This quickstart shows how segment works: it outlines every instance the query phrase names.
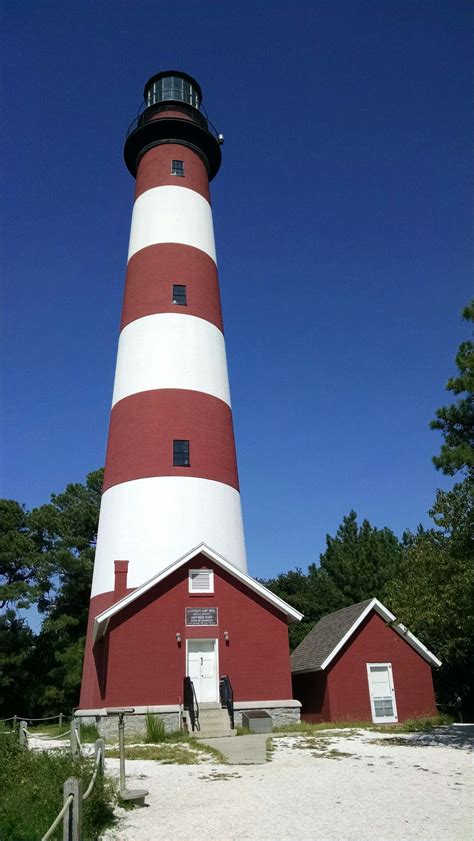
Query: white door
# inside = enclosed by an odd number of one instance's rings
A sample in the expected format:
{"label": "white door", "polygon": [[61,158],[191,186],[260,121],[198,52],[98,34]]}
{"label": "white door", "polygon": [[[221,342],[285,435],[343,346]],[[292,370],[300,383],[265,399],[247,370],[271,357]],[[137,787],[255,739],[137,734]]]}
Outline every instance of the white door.
{"label": "white door", "polygon": [[217,671],[217,640],[188,640],[188,674],[193,682],[198,702],[216,702],[218,698]]}
{"label": "white door", "polygon": [[392,668],[391,663],[368,663],[367,666],[369,690],[372,714],[372,719],[374,723],[389,723],[398,721],[395,693],[393,681]]}

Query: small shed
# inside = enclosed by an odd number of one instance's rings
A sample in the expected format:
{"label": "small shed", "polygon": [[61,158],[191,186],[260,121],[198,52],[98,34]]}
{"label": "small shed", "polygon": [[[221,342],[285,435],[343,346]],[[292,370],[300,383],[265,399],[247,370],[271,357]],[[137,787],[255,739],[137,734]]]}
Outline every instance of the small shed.
{"label": "small shed", "polygon": [[433,715],[437,713],[432,678],[432,667],[440,667],[441,661],[432,653],[377,599],[373,598],[347,607],[322,618],[291,655],[293,696],[302,703],[301,719],[308,722],[333,721],[371,721],[378,723],[400,722],[422,715]]}

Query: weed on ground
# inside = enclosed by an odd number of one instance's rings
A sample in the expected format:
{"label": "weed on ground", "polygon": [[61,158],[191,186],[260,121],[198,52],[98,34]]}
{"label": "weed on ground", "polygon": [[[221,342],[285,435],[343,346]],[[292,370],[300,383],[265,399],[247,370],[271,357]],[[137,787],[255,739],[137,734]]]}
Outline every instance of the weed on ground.
{"label": "weed on ground", "polygon": [[[0,790],[2,794],[0,805],[0,838],[18,841],[30,841],[43,837],[63,805],[63,785],[68,776],[81,777],[84,792],[92,777],[94,761],[90,759],[73,759],[67,751],[31,751],[20,747],[16,738],[3,736],[0,740]],[[99,773],[90,798],[83,804],[83,841],[96,841],[105,827],[113,822],[113,804],[115,800],[115,790],[111,782]],[[62,838],[62,822],[52,837],[53,841]]]}
{"label": "weed on ground", "polygon": [[207,775],[202,776],[198,779],[205,781],[219,781],[239,778],[242,776],[236,772],[220,772],[214,771]]}
{"label": "weed on ground", "polygon": [[412,732],[428,732],[439,726],[452,724],[454,719],[450,716],[442,715],[431,717],[426,716],[408,720],[399,724],[379,725],[366,721],[350,721],[328,722],[311,723],[302,721],[298,723],[278,726],[272,729],[274,734],[291,734],[295,733],[312,734],[322,731],[335,730],[350,730],[354,731],[363,729],[389,733]]}
{"label": "weed on ground", "polygon": [[[142,759],[155,761],[161,764],[168,764],[191,765],[207,763],[211,760],[220,764],[225,764],[225,759],[219,752],[208,746],[199,744],[188,739],[186,743],[137,744],[125,746],[125,760],[138,760]],[[119,758],[119,752],[118,747],[106,748],[106,758]]]}

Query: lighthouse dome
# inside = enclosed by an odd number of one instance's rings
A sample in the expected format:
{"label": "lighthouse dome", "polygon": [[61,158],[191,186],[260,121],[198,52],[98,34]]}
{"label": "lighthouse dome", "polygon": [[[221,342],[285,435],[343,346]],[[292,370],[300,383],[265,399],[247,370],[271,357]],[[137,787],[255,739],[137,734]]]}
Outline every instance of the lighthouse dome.
{"label": "lighthouse dome", "polygon": [[163,71],[151,77],[146,84],[144,90],[144,98],[147,106],[154,105],[164,101],[176,101],[183,102],[198,109],[200,107],[202,96],[201,88],[194,78],[183,72],[174,70]]}

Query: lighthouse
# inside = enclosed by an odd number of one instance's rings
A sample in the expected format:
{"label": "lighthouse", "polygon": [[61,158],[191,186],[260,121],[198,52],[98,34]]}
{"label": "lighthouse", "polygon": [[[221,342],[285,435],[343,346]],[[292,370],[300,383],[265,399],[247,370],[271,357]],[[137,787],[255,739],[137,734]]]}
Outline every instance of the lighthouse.
{"label": "lighthouse", "polygon": [[153,75],[145,85],[142,109],[126,134],[124,160],[135,182],[125,288],[119,337],[81,693],[80,714],[103,717],[112,706],[133,706],[138,717],[151,709],[164,718],[169,728],[181,723],[187,696],[219,710],[223,698],[232,698],[232,717],[250,707],[274,710],[294,721],[299,705],[292,700],[287,625],[302,616],[248,575],[209,186],[220,169],[223,138],[201,110],[202,93],[198,82],[186,73],[172,70]]}

